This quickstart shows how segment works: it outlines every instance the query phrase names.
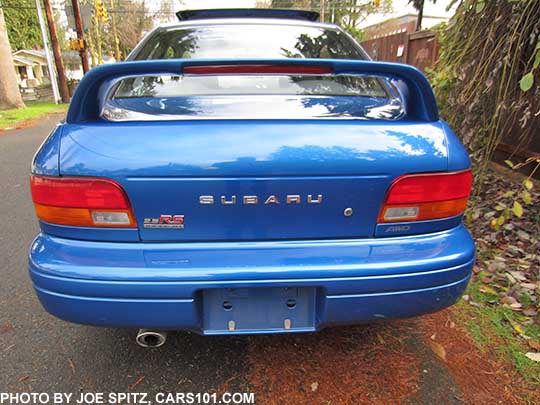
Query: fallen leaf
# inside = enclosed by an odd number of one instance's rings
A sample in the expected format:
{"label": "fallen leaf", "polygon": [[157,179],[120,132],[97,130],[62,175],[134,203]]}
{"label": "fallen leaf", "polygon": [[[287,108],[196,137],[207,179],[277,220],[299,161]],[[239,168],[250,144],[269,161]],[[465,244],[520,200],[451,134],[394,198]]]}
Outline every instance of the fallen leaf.
{"label": "fallen leaf", "polygon": [[6,321],[3,325],[1,329],[2,333],[6,333],[11,331],[13,330],[13,326],[10,321]]}
{"label": "fallen leaf", "polygon": [[527,241],[530,240],[530,235],[527,233],[521,230],[518,230],[517,233],[517,235],[519,239]]}
{"label": "fallen leaf", "polygon": [[487,270],[492,273],[494,273],[498,271],[504,270],[506,267],[505,263],[501,262],[491,262],[488,266]]}
{"label": "fallen leaf", "polygon": [[522,327],[516,322],[509,317],[507,316],[504,318],[506,318],[516,332],[517,332],[521,335],[525,335],[525,333]]}
{"label": "fallen leaf", "polygon": [[514,201],[513,205],[512,210],[515,215],[520,218],[523,216],[523,208],[521,204],[519,202],[515,201]]}
{"label": "fallen leaf", "polygon": [[540,350],[540,341],[531,340],[527,340],[527,344],[533,349]]}
{"label": "fallen leaf", "polygon": [[517,280],[522,281],[526,281],[527,279],[523,272],[519,271],[508,271],[508,272],[511,276]]}
{"label": "fallen leaf", "polygon": [[439,343],[434,341],[430,341],[429,343],[431,348],[433,351],[441,360],[446,361],[446,351],[444,347]]}
{"label": "fallen leaf", "polygon": [[311,385],[311,391],[314,392],[318,389],[318,384],[319,386],[318,382],[313,382]]}
{"label": "fallen leaf", "polygon": [[488,286],[482,285],[479,289],[479,291],[483,293],[497,296],[498,294],[494,289]]}
{"label": "fallen leaf", "polygon": [[506,295],[508,296],[504,296],[501,300],[502,303],[505,304],[511,305],[517,303],[517,302],[516,298]]}
{"label": "fallen leaf", "polygon": [[540,353],[536,352],[529,352],[524,355],[531,360],[536,362],[540,362]]}
{"label": "fallen leaf", "polygon": [[537,313],[536,307],[535,306],[531,304],[532,305],[529,305],[523,309],[523,314],[527,316],[531,316],[531,317],[536,315]]}
{"label": "fallen leaf", "polygon": [[490,277],[483,277],[481,278],[481,282],[485,284],[489,284],[493,282],[494,279],[493,276],[488,276]]}
{"label": "fallen leaf", "polygon": [[137,381],[130,386],[129,387],[130,392],[132,390],[138,385],[145,379],[145,376],[141,376]]}
{"label": "fallen leaf", "polygon": [[73,359],[68,358],[68,362],[71,369],[72,371],[73,376],[75,373],[75,366],[72,360]]}

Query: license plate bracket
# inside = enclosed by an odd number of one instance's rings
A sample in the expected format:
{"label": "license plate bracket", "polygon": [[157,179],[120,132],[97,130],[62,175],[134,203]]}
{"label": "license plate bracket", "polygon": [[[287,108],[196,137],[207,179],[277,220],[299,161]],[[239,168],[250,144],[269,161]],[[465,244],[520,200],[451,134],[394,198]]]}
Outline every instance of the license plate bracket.
{"label": "license plate bracket", "polygon": [[311,331],[315,330],[316,298],[316,287],[271,287],[269,288],[243,288],[213,289],[203,290],[202,296],[203,304],[203,326],[205,334],[265,333]]}

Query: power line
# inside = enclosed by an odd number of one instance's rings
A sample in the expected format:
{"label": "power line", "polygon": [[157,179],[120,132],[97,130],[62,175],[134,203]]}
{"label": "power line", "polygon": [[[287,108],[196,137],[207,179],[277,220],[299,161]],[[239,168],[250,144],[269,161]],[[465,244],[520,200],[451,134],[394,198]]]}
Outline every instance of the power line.
{"label": "power line", "polygon": [[[130,10],[113,10],[107,9],[107,13],[122,14],[142,14],[155,16],[154,15],[174,16],[177,15],[173,12],[169,13],[159,12],[161,11],[154,12],[150,11]],[[25,10],[36,10],[36,7],[18,6],[7,6],[5,5],[0,7],[0,8],[4,9]],[[72,8],[72,6],[67,6],[64,8]]]}

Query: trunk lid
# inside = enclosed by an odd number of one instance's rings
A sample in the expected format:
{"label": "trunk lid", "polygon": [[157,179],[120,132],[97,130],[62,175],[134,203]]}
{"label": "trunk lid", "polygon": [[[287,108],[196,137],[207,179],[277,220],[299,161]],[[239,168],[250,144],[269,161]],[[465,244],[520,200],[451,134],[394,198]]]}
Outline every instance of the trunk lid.
{"label": "trunk lid", "polygon": [[448,157],[445,134],[439,122],[332,120],[187,120],[155,122],[99,122],[64,125],[60,158],[60,174],[66,176],[98,176],[112,178],[122,185],[129,198],[139,226],[140,238],[145,241],[253,240],[348,238],[373,236],[378,213],[386,191],[393,180],[400,174],[448,170]]}

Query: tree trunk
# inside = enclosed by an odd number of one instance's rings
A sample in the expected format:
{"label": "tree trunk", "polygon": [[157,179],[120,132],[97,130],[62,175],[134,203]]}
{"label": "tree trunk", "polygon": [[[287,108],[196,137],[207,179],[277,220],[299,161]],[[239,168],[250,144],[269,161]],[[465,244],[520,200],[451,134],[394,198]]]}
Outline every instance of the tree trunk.
{"label": "tree trunk", "polygon": [[84,43],[84,29],[80,7],[79,0],[72,0],[72,4],[77,35],[78,40],[83,43],[83,47],[79,42],[79,52],[82,64],[84,75],[90,70],[90,66],[87,47]]}
{"label": "tree trunk", "polygon": [[[122,58],[119,45],[119,41],[117,32],[116,19],[116,18],[113,11],[110,16],[113,40],[115,48],[115,58],[117,62],[121,62]],[[110,9],[111,11],[115,9],[115,7],[114,0],[110,0]]]}
{"label": "tree trunk", "polygon": [[16,73],[12,58],[12,53],[10,44],[8,38],[7,30],[4,18],[3,9],[0,7],[0,110],[24,108],[25,105],[22,99],[17,81]]}
{"label": "tree trunk", "polygon": [[421,29],[423,17],[424,3],[426,1],[422,0],[420,2],[419,10],[418,8],[418,14],[416,27],[416,31],[420,31]]}

